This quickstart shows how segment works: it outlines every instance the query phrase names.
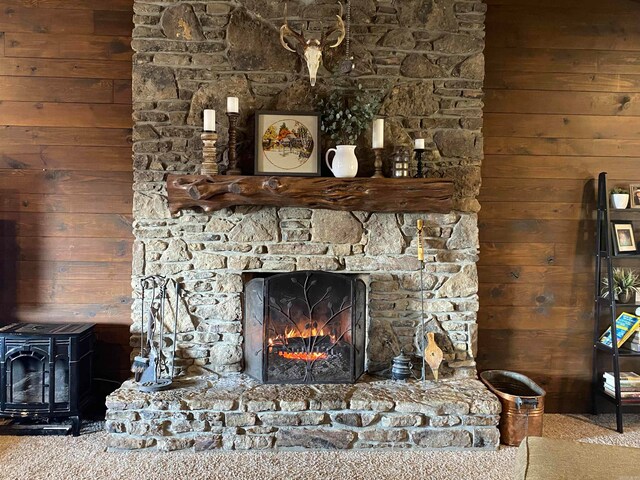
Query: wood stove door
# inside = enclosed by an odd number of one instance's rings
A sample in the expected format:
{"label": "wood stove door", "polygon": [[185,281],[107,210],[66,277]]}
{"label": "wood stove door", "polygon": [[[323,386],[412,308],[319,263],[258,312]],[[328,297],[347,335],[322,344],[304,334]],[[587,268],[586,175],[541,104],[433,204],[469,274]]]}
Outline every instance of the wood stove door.
{"label": "wood stove door", "polygon": [[3,410],[20,410],[28,405],[30,411],[36,410],[45,412],[49,410],[50,398],[50,388],[51,380],[50,376],[49,355],[47,351],[36,347],[23,346],[7,353],[5,361],[5,370],[3,374],[3,404]]}

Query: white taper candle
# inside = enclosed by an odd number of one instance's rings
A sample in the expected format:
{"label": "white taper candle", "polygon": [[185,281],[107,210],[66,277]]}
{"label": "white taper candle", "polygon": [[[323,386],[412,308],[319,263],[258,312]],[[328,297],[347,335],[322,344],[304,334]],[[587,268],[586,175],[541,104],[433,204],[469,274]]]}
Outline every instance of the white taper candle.
{"label": "white taper candle", "polygon": [[377,148],[383,148],[384,144],[384,119],[376,119],[373,124],[372,139],[372,148],[376,149]]}

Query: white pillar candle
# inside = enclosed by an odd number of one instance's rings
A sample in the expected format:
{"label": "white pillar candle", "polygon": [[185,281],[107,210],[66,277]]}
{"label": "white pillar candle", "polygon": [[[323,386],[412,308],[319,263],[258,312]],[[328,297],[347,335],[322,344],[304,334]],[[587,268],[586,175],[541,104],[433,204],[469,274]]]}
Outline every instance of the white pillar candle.
{"label": "white pillar candle", "polygon": [[417,139],[415,139],[414,145],[414,149],[425,149],[425,139],[421,138]]}
{"label": "white pillar candle", "polygon": [[227,97],[227,113],[239,113],[239,99],[236,97]]}
{"label": "white pillar candle", "polygon": [[383,148],[384,144],[384,119],[376,119],[373,124],[372,139],[372,148],[376,149],[379,148]]}
{"label": "white pillar candle", "polygon": [[203,126],[204,131],[209,131],[216,132],[216,125],[215,110],[211,109],[205,109],[203,114],[204,120],[204,128]]}

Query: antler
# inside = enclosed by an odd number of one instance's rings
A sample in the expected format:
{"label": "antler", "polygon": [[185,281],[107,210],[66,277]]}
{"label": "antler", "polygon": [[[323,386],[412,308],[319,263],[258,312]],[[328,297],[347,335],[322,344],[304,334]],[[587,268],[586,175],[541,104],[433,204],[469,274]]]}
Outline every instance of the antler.
{"label": "antler", "polygon": [[337,19],[336,25],[332,28],[327,31],[322,33],[320,44],[323,48],[327,38],[331,35],[336,31],[340,31],[338,38],[335,43],[328,46],[331,48],[335,48],[341,44],[344,39],[346,35],[346,31],[343,19],[342,18],[343,10],[343,6],[341,2],[337,2],[340,6],[340,14],[336,15]]}
{"label": "antler", "polygon": [[282,45],[286,50],[296,53],[296,51],[289,46],[285,40],[285,36],[290,35],[294,37],[301,45],[306,45],[306,40],[304,37],[304,35],[291,29],[288,25],[287,16],[287,3],[285,3],[284,11],[284,15],[285,23],[281,26],[280,31],[280,41]]}

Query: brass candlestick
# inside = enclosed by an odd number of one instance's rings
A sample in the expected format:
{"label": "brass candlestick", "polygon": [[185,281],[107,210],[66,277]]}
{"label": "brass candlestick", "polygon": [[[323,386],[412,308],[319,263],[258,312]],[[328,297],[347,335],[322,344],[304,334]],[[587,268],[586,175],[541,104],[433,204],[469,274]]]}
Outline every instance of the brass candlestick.
{"label": "brass candlestick", "polygon": [[423,178],[424,175],[423,170],[422,156],[424,152],[424,149],[414,149],[417,165],[417,170],[415,176],[414,174],[414,178]]}
{"label": "brass candlestick", "polygon": [[229,119],[229,129],[228,134],[229,138],[228,142],[229,148],[229,167],[227,171],[227,175],[241,175],[242,171],[237,167],[236,137],[236,128],[239,116],[239,113],[232,113],[228,112],[227,115]]}
{"label": "brass candlestick", "polygon": [[375,159],[374,163],[375,171],[371,178],[384,178],[384,176],[382,172],[383,161],[382,156],[383,149],[381,148],[374,148]]}
{"label": "brass candlestick", "polygon": [[201,138],[203,143],[203,160],[200,172],[203,175],[218,175],[219,173],[217,159],[216,144],[218,136],[216,132],[210,132],[206,131],[201,134]]}

